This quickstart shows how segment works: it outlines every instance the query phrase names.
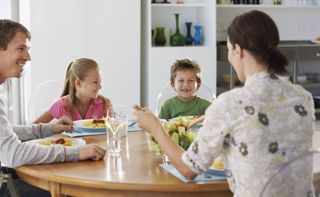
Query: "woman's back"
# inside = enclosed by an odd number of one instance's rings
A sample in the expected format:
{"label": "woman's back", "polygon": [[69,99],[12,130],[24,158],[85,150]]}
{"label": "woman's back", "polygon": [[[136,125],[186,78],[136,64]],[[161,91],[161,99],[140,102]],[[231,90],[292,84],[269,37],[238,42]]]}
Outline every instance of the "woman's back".
{"label": "woman's back", "polygon": [[[262,72],[248,78],[243,88],[236,89],[221,96],[221,103],[219,102],[218,106],[226,110],[228,119],[228,128],[230,131],[227,142],[224,145],[226,152],[224,156],[226,167],[234,179],[230,179],[230,183],[234,186],[235,192],[241,196],[259,196],[259,193],[270,177],[277,172],[282,164],[309,150],[312,146],[312,140],[314,116],[314,110],[311,95],[302,88],[277,79],[271,79],[266,72]],[[296,165],[294,169],[289,170],[285,180],[280,181],[278,188],[273,187],[270,196],[272,196],[272,191],[277,196],[293,196],[291,194],[295,194],[295,196],[305,196],[310,189],[312,181],[311,177],[312,171],[312,162],[307,162],[302,165]],[[292,184],[293,188],[289,186]]]}

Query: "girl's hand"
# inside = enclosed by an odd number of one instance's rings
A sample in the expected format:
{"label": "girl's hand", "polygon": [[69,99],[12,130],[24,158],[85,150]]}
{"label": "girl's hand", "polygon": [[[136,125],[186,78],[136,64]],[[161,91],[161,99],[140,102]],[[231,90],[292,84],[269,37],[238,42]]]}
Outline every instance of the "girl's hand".
{"label": "girl's hand", "polygon": [[90,144],[88,145],[80,146],[79,149],[79,160],[85,160],[89,159],[96,160],[100,160],[105,156],[106,150],[103,148],[94,144]]}
{"label": "girl's hand", "polygon": [[52,125],[51,129],[54,134],[58,134],[64,132],[62,131],[71,132],[73,131],[73,121],[69,118],[65,116],[61,118],[56,122],[56,123]]}

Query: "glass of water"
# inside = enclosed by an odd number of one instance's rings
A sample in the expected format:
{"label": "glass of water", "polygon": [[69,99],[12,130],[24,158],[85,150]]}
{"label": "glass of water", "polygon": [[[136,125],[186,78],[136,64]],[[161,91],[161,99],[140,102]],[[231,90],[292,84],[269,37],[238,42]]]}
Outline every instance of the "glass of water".
{"label": "glass of water", "polygon": [[119,112],[112,110],[107,113],[106,121],[105,121],[107,132],[106,130],[107,138],[107,150],[110,157],[119,157],[120,155],[121,148],[120,145],[120,139],[121,135],[119,131],[123,124],[125,124],[119,114]]}

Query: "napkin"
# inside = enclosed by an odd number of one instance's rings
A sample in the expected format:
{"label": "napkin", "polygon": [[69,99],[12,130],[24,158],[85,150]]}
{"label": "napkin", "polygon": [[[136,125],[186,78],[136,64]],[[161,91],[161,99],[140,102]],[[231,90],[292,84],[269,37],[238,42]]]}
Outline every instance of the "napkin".
{"label": "napkin", "polygon": [[128,132],[141,131],[142,130],[135,122],[131,122],[131,124],[130,122],[129,122],[128,126],[129,124],[128,128]]}
{"label": "napkin", "polygon": [[87,136],[100,135],[104,135],[107,133],[105,132],[88,132],[82,131],[84,132],[73,131],[72,133],[68,132],[65,132],[61,133],[69,137],[74,137]]}
{"label": "napkin", "polygon": [[209,171],[199,175],[194,179],[193,180],[189,179],[186,178],[177,171],[175,167],[170,164],[160,164],[160,166],[171,174],[175,176],[177,178],[184,182],[202,182],[218,180],[226,180],[226,176],[225,175],[221,176],[222,175],[217,175]]}

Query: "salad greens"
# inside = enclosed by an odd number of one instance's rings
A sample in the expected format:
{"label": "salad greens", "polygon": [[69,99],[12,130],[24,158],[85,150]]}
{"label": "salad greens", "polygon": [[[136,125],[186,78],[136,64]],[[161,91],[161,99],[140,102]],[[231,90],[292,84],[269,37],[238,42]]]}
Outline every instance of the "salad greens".
{"label": "salad greens", "polygon": [[[187,129],[189,124],[190,118],[186,117],[179,117],[178,116],[177,121],[171,121],[163,123],[163,127],[168,133],[171,137],[171,138],[175,143],[179,145],[185,150],[187,150],[196,136],[196,133]],[[161,149],[156,140],[152,135],[151,140],[151,149],[152,151],[157,153],[161,153]]]}

